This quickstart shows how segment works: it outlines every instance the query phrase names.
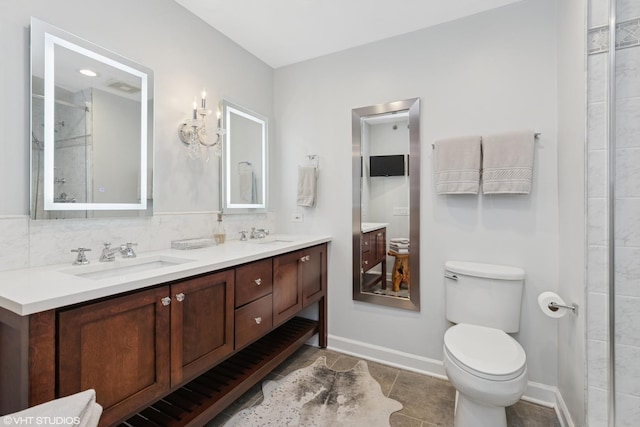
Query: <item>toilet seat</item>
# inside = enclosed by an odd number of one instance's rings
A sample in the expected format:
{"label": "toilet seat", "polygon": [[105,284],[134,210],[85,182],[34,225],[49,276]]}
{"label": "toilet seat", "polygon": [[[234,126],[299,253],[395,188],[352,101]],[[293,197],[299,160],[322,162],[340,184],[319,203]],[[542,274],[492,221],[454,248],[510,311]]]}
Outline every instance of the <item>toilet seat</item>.
{"label": "toilet seat", "polygon": [[459,324],[447,329],[444,338],[444,349],[453,361],[464,370],[478,377],[494,381],[505,381],[513,379],[522,374],[526,368],[526,355],[520,344],[502,330],[469,324]]}

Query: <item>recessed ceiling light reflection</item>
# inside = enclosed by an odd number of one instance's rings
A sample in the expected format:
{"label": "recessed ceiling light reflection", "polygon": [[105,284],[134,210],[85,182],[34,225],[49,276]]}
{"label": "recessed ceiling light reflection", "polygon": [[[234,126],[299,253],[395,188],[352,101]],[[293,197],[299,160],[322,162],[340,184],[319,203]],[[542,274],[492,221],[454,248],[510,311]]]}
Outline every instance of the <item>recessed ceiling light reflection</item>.
{"label": "recessed ceiling light reflection", "polygon": [[91,77],[97,77],[98,75],[99,74],[90,69],[80,69],[79,72],[80,73],[86,76]]}

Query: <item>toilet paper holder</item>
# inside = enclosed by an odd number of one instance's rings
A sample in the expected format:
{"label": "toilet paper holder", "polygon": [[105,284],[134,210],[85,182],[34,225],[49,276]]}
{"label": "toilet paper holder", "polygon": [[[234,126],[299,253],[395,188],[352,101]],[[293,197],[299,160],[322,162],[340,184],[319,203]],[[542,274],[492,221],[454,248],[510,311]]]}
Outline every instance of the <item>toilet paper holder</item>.
{"label": "toilet paper holder", "polygon": [[559,310],[560,309],[567,309],[572,311],[574,315],[578,315],[578,305],[574,303],[570,305],[559,304],[555,302],[549,302],[548,306],[550,310],[555,312]]}

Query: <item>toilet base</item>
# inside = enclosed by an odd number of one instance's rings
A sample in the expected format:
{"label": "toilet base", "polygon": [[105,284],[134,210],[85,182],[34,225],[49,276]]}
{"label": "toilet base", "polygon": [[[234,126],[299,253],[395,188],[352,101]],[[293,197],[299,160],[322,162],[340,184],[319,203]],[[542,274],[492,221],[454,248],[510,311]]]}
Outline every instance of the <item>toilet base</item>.
{"label": "toilet base", "polygon": [[496,406],[489,406],[480,404],[470,399],[457,391],[456,392],[456,401],[454,419],[454,427],[507,427],[506,415],[506,411],[504,407]]}

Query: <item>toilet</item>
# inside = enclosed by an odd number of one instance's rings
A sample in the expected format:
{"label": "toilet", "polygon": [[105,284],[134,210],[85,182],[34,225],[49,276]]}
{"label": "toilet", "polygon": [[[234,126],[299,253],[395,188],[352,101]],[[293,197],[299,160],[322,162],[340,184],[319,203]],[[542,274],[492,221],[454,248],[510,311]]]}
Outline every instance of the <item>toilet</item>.
{"label": "toilet", "polygon": [[527,385],[526,355],[520,344],[508,334],[519,331],[522,292],[525,272],[515,267],[456,261],[447,261],[445,268],[446,318],[455,324],[448,329],[444,336],[444,367],[450,382],[457,389],[454,427],[507,427],[505,407],[515,404],[522,396]]}

